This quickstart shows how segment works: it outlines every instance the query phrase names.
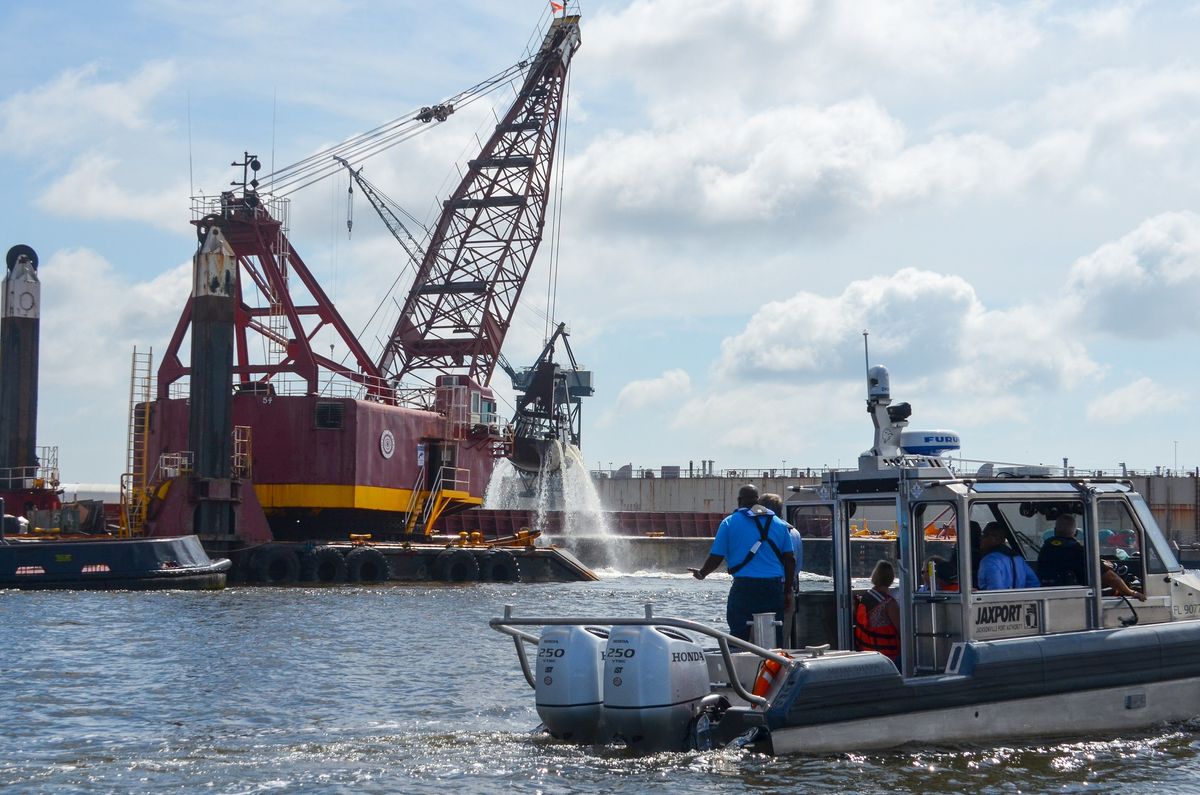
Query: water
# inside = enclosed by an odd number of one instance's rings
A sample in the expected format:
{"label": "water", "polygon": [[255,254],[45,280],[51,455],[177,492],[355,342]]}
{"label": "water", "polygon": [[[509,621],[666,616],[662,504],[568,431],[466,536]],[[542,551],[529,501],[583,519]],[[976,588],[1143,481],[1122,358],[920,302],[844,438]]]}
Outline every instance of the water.
{"label": "water", "polygon": [[686,576],[617,576],[580,584],[345,587],[272,589],[234,588],[219,593],[0,593],[0,662],[6,675],[0,712],[0,791],[26,793],[93,792],[332,793],[453,792],[457,795],[500,792],[724,792],[730,789],[881,793],[915,792],[976,793],[1122,791],[1129,793],[1200,791],[1200,723],[1166,727],[1121,737],[1105,736],[980,747],[909,748],[883,753],[774,758],[733,750],[634,757],[616,749],[597,754],[528,734],[537,721],[532,694],[519,672],[510,641],[485,625],[510,602],[519,614],[639,614],[645,600],[666,613],[721,624],[729,579],[715,575],[702,583]]}
{"label": "water", "polygon": [[[614,532],[579,448],[574,445],[563,445],[554,439],[551,452],[541,460],[532,495],[527,494],[521,473],[506,459],[497,463],[485,493],[484,508],[498,510],[530,510],[535,512],[534,530],[541,532],[548,543],[554,543],[576,552],[576,541],[584,537],[599,538],[601,542],[598,547],[589,547],[601,551],[602,559],[591,561],[599,567],[619,571],[625,568],[625,550],[621,538]],[[562,511],[562,535],[549,534],[546,518],[549,511]]]}

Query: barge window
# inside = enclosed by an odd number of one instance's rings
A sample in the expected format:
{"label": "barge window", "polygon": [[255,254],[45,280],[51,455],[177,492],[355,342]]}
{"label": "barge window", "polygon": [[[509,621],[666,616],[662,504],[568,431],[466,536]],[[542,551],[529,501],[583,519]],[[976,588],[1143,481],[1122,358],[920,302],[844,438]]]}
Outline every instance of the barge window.
{"label": "barge window", "polygon": [[343,427],[345,407],[344,403],[338,402],[317,402],[315,409],[315,424],[318,429],[339,429]]}

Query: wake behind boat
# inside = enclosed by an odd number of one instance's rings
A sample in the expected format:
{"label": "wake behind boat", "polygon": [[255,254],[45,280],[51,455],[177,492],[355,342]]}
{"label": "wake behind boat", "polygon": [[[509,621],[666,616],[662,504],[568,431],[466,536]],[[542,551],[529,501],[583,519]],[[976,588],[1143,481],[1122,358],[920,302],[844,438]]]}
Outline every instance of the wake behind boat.
{"label": "wake behind boat", "polygon": [[[636,617],[516,617],[510,609],[489,624],[512,639],[547,732],[562,740],[580,743],[622,742],[635,751],[706,749],[737,743],[768,753],[851,751],[921,743],[991,742],[1006,739],[1135,729],[1200,716],[1200,576],[1184,570],[1142,497],[1119,479],[1047,476],[1042,470],[985,465],[972,475],[956,473],[943,455],[959,446],[956,433],[905,431],[912,408],[892,401],[885,367],[869,371],[868,409],[875,424],[874,446],[860,457],[857,470],[830,472],[815,494],[788,502],[788,519],[805,533],[833,533],[834,632],[828,638],[810,624],[806,648],[775,650],[773,614],[757,616],[753,644],[697,622],[655,616],[650,605]],[[895,525],[899,663],[856,642],[856,597],[850,577],[850,537],[865,525]],[[1022,556],[1032,570],[1061,527],[1081,527],[1082,558],[1075,576],[1051,578],[1037,587],[1003,588],[978,576],[980,559],[1002,539],[1015,568]],[[536,646],[536,663],[530,662],[525,646]],[[991,538],[981,549],[982,527]]]}

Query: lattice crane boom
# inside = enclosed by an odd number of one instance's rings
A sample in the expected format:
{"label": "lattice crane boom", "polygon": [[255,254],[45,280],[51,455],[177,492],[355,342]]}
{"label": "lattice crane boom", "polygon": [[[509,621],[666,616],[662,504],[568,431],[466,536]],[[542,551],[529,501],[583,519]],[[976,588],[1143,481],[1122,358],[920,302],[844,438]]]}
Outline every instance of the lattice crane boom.
{"label": "lattice crane boom", "polygon": [[566,16],[554,19],[514,101],[444,206],[398,319],[380,357],[378,370],[396,382],[409,378],[433,385],[439,375],[466,375],[479,384],[488,383],[541,239],[569,64],[580,43],[578,16]]}
{"label": "lattice crane boom", "polygon": [[392,211],[390,201],[371,183],[362,176],[360,168],[354,169],[347,160],[336,155],[332,158],[346,168],[354,182],[358,185],[389,231],[405,251],[411,261],[419,266],[421,261],[420,246],[402,220]]}

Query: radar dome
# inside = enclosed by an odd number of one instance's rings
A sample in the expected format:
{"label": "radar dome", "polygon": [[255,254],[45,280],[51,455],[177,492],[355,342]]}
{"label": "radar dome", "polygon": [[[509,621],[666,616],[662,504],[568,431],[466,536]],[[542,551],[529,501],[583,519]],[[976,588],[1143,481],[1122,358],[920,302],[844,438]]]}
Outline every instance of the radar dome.
{"label": "radar dome", "polygon": [[901,435],[901,448],[904,453],[912,455],[941,456],[960,449],[960,437],[956,432],[945,430],[904,430]]}

